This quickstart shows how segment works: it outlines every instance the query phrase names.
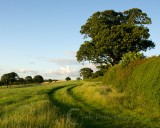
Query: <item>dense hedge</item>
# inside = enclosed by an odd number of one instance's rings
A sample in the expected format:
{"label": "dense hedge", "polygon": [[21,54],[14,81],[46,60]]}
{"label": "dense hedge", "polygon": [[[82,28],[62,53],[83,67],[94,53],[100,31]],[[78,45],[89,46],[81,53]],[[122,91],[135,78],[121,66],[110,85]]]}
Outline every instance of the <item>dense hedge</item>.
{"label": "dense hedge", "polygon": [[[156,103],[158,105],[160,101],[160,56],[157,57],[145,58],[144,59],[131,62],[128,66],[123,69],[119,66],[121,65],[115,65],[109,69],[103,78],[103,83],[106,85],[111,85],[119,89],[119,91],[127,93],[131,96],[130,99],[131,101],[132,99],[132,103],[137,102],[139,102],[139,105],[143,105],[148,104],[153,105],[153,103],[155,107]],[[142,100],[138,100],[138,98],[140,99]]]}

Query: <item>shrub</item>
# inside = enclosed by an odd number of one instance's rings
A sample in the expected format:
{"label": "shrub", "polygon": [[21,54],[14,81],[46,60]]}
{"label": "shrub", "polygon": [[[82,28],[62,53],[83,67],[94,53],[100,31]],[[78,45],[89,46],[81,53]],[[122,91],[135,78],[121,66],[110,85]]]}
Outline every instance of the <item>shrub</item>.
{"label": "shrub", "polygon": [[142,54],[138,52],[131,52],[131,51],[127,53],[122,56],[122,61],[121,59],[120,64],[121,68],[125,68],[130,62],[136,60],[140,60],[146,57],[143,55],[143,52]]}

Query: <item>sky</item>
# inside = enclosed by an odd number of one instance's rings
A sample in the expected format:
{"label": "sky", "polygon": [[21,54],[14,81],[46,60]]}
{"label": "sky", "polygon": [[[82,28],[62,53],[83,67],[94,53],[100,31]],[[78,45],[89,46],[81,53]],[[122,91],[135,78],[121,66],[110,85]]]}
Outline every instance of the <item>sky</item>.
{"label": "sky", "polygon": [[96,71],[96,69],[94,65],[90,63],[86,63],[83,65],[77,62],[75,56],[80,46],[84,41],[83,37],[80,33],[81,26],[85,24],[88,18],[95,12],[100,11],[108,10],[112,9],[118,12],[126,10],[133,8],[138,8],[145,12],[151,18],[152,24],[147,26],[150,30],[150,38],[156,45],[155,49],[150,50],[144,53],[147,57],[160,54],[160,39],[159,35],[160,25],[159,26],[160,20],[159,14],[160,12],[160,7],[159,9],[160,1],[158,0],[0,0],[0,75],[1,77],[4,73],[15,72],[21,77],[24,77],[29,75],[33,76],[38,75],[42,75],[46,80],[47,78],[64,80],[69,75],[73,80],[79,76],[79,70],[84,67],[88,67]]}

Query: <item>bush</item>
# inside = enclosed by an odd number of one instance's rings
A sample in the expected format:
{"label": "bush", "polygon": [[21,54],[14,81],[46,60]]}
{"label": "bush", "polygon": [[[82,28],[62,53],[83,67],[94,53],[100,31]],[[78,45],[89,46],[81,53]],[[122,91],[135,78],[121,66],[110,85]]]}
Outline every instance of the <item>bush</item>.
{"label": "bush", "polygon": [[146,57],[143,55],[143,52],[142,54],[138,52],[131,52],[131,51],[127,53],[122,56],[122,61],[121,59],[120,64],[121,68],[125,68],[130,62],[136,60],[140,60]]}

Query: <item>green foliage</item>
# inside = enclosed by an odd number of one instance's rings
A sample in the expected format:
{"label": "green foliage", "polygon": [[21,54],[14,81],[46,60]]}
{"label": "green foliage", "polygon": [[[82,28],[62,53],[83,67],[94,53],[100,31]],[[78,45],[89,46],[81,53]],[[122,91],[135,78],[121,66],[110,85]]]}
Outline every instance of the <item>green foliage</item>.
{"label": "green foliage", "polygon": [[44,82],[44,80],[42,76],[40,75],[36,75],[33,79],[34,82],[36,83],[40,83]]}
{"label": "green foliage", "polygon": [[65,77],[67,78],[64,80],[69,81],[72,79],[70,77]]}
{"label": "green foliage", "polygon": [[120,66],[121,65],[116,65],[110,68],[106,74],[103,80],[104,84],[109,85],[111,85],[119,89],[119,91],[127,93],[130,97],[130,102],[128,104],[130,109],[137,109],[140,107],[144,107],[149,109],[153,109],[157,110],[159,109],[160,95],[159,91],[160,87],[160,81],[159,83],[160,75],[160,71],[159,73],[160,68],[160,64],[159,66],[160,60],[160,56],[158,57],[145,58],[141,60],[132,61],[129,65],[122,69]]}
{"label": "green foliage", "polygon": [[121,68],[123,68],[127,66],[131,61],[143,59],[144,57],[143,52],[142,54],[138,52],[131,52],[131,51],[127,53],[122,56],[122,61],[121,59],[120,64]]}
{"label": "green foliage", "polygon": [[102,65],[95,67],[98,69],[103,73],[107,72],[107,70],[113,65],[107,64],[103,65]]}
{"label": "green foliage", "polygon": [[19,78],[18,83],[19,84],[26,84],[26,82],[23,78]]}
{"label": "green foliage", "polygon": [[80,76],[83,76],[83,79],[90,79],[93,73],[93,70],[89,68],[83,68],[81,69],[80,70]]}
{"label": "green foliage", "polygon": [[18,74],[14,73],[16,72],[10,72],[12,73],[8,73],[3,75],[2,74],[1,81],[4,85],[7,85],[7,89],[9,84],[11,86],[14,82],[18,80],[19,78]]}
{"label": "green foliage", "polygon": [[80,33],[83,34],[85,38],[89,37],[92,41],[85,41],[80,47],[78,51],[76,56],[78,61],[80,62],[85,61],[90,61],[94,63],[104,64],[108,64],[109,63],[113,65],[118,64],[121,59],[122,55],[129,52],[130,51],[134,52],[135,51],[145,51],[148,49],[154,48],[155,46],[154,42],[153,42],[148,38],[150,37],[149,30],[146,26],[147,24],[151,24],[151,20],[147,15],[147,14],[142,12],[142,10],[135,8],[122,12],[116,12],[113,10],[106,10],[101,12],[97,12],[92,15],[87,21],[86,24],[81,27],[81,29]]}
{"label": "green foliage", "polygon": [[31,76],[27,76],[26,75],[25,80],[27,84],[33,83],[33,80]]}
{"label": "green foliage", "polygon": [[96,71],[96,72],[92,74],[92,78],[96,78],[100,76],[103,76],[104,75],[103,72],[99,71]]}

